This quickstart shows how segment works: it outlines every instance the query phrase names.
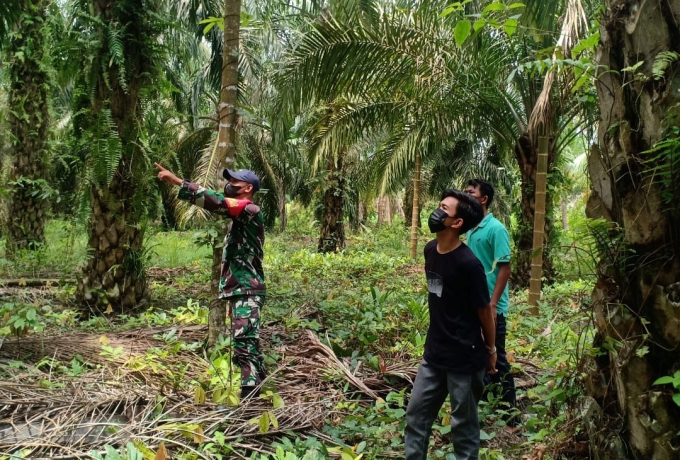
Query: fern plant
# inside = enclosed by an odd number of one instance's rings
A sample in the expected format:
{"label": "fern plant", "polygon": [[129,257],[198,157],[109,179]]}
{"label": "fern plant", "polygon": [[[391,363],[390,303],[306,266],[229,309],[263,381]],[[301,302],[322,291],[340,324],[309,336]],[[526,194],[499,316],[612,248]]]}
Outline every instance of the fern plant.
{"label": "fern plant", "polygon": [[[644,162],[646,166],[646,172],[648,176],[653,178],[662,187],[661,194],[663,202],[673,210],[678,210],[678,200],[680,197],[680,127],[677,123],[677,116],[672,111],[666,121],[668,128],[666,136],[651,148],[643,153]],[[680,103],[674,109],[680,109]]]}
{"label": "fern plant", "polygon": [[652,73],[655,80],[660,80],[664,77],[665,73],[668,68],[673,62],[677,61],[680,56],[678,53],[671,51],[664,51],[657,54],[653,63],[652,69]]}

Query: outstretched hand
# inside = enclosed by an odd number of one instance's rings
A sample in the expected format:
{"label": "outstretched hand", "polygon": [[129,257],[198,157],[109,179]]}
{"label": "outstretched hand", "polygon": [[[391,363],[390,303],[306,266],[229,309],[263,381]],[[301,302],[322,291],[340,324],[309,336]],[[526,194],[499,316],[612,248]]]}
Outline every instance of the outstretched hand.
{"label": "outstretched hand", "polygon": [[153,163],[158,171],[157,176],[159,180],[167,182],[173,185],[181,185],[183,181],[176,176],[170,171],[165,168],[159,163]]}

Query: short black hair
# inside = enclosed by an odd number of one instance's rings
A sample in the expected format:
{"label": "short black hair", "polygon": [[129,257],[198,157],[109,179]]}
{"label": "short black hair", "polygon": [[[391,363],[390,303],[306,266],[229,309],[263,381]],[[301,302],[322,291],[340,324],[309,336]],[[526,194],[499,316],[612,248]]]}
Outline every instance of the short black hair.
{"label": "short black hair", "polygon": [[484,216],[484,211],[481,204],[477,200],[476,198],[462,191],[454,189],[447,189],[442,195],[442,200],[448,197],[453,197],[458,201],[456,211],[453,217],[463,219],[463,224],[459,230],[459,234],[463,234],[475,227],[481,222]]}
{"label": "short black hair", "polygon": [[486,196],[488,198],[487,203],[487,208],[490,207],[494,197],[495,191],[492,185],[489,181],[479,178],[474,179],[470,179],[467,184],[467,186],[472,186],[475,188],[479,188],[482,196]]}

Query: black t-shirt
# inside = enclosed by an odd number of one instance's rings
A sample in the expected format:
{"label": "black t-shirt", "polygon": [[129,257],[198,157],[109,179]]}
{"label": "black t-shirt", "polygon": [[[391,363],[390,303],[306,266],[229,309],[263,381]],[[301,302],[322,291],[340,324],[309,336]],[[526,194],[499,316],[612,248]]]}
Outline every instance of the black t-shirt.
{"label": "black t-shirt", "polygon": [[478,309],[489,306],[490,300],[485,273],[482,264],[468,247],[463,243],[456,249],[443,255],[437,252],[437,240],[432,240],[424,248],[425,264],[429,295],[430,324],[426,340],[424,358],[432,366],[448,371],[467,374],[478,371],[486,366],[488,356],[482,336],[481,324],[478,315]]}

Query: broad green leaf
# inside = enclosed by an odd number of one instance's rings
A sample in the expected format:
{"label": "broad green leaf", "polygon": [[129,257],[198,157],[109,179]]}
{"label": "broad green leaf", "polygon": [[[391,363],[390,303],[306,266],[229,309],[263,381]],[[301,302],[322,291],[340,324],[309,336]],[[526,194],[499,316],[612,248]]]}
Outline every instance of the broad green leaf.
{"label": "broad green leaf", "polygon": [[526,5],[522,3],[514,3],[507,6],[508,9],[513,9],[525,7]]}
{"label": "broad green leaf", "polygon": [[200,385],[196,387],[195,394],[195,404],[204,404],[206,401],[206,394],[203,388]]}
{"label": "broad green leaf", "polygon": [[440,13],[439,18],[443,18],[446,17],[460,9],[460,3],[455,3],[448,6]]}
{"label": "broad green leaf", "polygon": [[505,4],[497,2],[495,2],[490,4],[483,9],[483,13],[487,13],[487,12],[504,10],[507,8]]}
{"label": "broad green leaf", "polygon": [[259,425],[260,433],[264,434],[268,432],[269,430],[269,417],[268,412],[265,411],[261,416],[259,419]]}
{"label": "broad green leaf", "polygon": [[487,23],[488,22],[484,19],[479,19],[474,22],[473,28],[475,32],[484,27]]}
{"label": "broad green leaf", "polygon": [[674,394],[672,399],[676,404],[676,405],[680,406],[680,393],[675,393],[677,394]]}
{"label": "broad green leaf", "polygon": [[278,421],[274,413],[270,411],[268,411],[269,420],[272,426],[276,429],[278,429],[279,425]]}
{"label": "broad green leaf", "polygon": [[283,398],[276,394],[272,397],[273,407],[276,409],[281,408],[285,406],[285,402],[284,402]]}
{"label": "broad green leaf", "polygon": [[35,320],[37,315],[36,310],[31,308],[26,311],[26,319],[30,320],[28,321],[33,321]]}
{"label": "broad green leaf", "polygon": [[227,398],[227,403],[232,407],[237,407],[239,403],[239,399],[238,395],[234,392],[230,392]]}
{"label": "broad green leaf", "polygon": [[484,430],[480,430],[480,439],[481,441],[485,441],[493,439],[496,435],[496,433],[495,432],[489,433],[491,434],[485,432]]}
{"label": "broad green leaf", "polygon": [[471,22],[467,20],[461,20],[463,21],[458,21],[455,27],[454,34],[454,38],[458,46],[461,46],[465,41],[469,35],[472,28]]}
{"label": "broad green leaf", "polygon": [[655,381],[653,384],[653,385],[657,385],[668,384],[673,382],[673,378],[670,376],[663,376]]}
{"label": "broad green leaf", "polygon": [[135,447],[141,454],[143,459],[146,460],[155,460],[156,455],[155,454],[153,450],[148,447],[141,441],[137,440],[138,441],[133,441],[133,443]]}
{"label": "broad green leaf", "polygon": [[341,454],[341,460],[354,460],[354,456],[351,454],[343,451]]}
{"label": "broad green leaf", "polygon": [[504,29],[507,35],[511,36],[515,33],[518,26],[518,21],[515,19],[508,19],[504,24]]}
{"label": "broad green leaf", "polygon": [[217,23],[213,22],[210,22],[212,23],[208,23],[203,30],[203,35],[207,35],[210,31],[215,25]]}

